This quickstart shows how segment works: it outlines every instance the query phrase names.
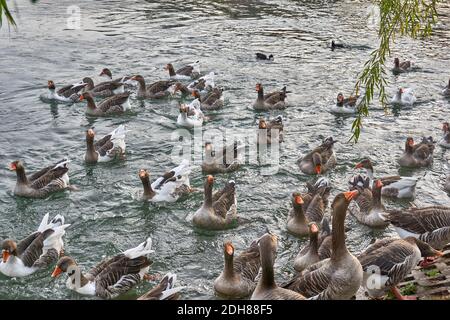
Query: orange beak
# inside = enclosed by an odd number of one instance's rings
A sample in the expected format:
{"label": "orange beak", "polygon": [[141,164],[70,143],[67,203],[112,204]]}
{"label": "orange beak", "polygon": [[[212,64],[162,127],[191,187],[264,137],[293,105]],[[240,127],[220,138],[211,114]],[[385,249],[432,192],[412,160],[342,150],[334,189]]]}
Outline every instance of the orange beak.
{"label": "orange beak", "polygon": [[315,170],[317,174],[320,174],[321,172],[321,165],[316,165]]}
{"label": "orange beak", "polygon": [[3,263],[6,263],[8,261],[10,254],[8,251],[3,251],[2,254]]}
{"label": "orange beak", "polygon": [[298,196],[295,196],[294,200],[297,205],[300,205],[304,203],[304,202],[301,196],[297,195]]}
{"label": "orange beak", "polygon": [[379,180],[377,180],[376,185],[377,188],[379,188],[383,187],[383,183]]}
{"label": "orange beak", "polygon": [[9,167],[9,168],[11,171],[15,171],[17,169],[15,164],[13,163],[11,163]]}
{"label": "orange beak", "polygon": [[55,278],[59,276],[62,272],[62,271],[57,265],[51,275],[52,278]]}
{"label": "orange beak", "polygon": [[414,145],[414,140],[410,139],[412,140],[409,140],[409,144],[408,142],[409,146],[413,147]]}
{"label": "orange beak", "polygon": [[354,191],[350,191],[344,192],[344,195],[348,202],[349,201],[350,201],[359,194],[359,191],[357,190],[352,190]]}
{"label": "orange beak", "polygon": [[355,168],[358,169],[363,167],[362,163],[357,163],[359,164],[356,164]]}
{"label": "orange beak", "polygon": [[82,95],[79,97],[79,101],[83,101],[84,99],[84,95]]}
{"label": "orange beak", "polygon": [[437,251],[436,256],[439,257],[443,256],[445,254],[441,251]]}
{"label": "orange beak", "polygon": [[319,231],[317,225],[316,224],[312,224],[311,227],[311,232],[313,233],[317,233]]}
{"label": "orange beak", "polygon": [[234,248],[232,244],[230,243],[226,243],[225,245],[225,249],[228,255],[231,255],[229,256],[233,255],[234,251]]}
{"label": "orange beak", "polygon": [[214,177],[212,175],[208,175],[207,180],[209,184],[212,184],[214,180]]}

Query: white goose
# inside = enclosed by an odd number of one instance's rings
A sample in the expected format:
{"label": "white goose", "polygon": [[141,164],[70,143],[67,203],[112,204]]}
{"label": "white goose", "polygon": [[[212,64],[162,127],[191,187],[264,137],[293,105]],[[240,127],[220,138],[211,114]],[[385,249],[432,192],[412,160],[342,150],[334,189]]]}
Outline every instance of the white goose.
{"label": "white goose", "polygon": [[48,212],[43,218],[39,226],[37,231],[33,233],[18,243],[10,239],[4,240],[2,246],[2,260],[0,263],[0,272],[9,277],[24,277],[30,275],[38,270],[46,268],[57,261],[59,256],[63,251],[64,246],[62,238],[65,234],[65,230],[70,224],[64,224],[64,217],[58,214],[48,223],[49,216]]}
{"label": "white goose", "polygon": [[86,133],[86,137],[87,149],[85,155],[85,161],[88,163],[107,162],[113,160],[117,157],[123,156],[126,148],[125,139],[126,130],[124,125],[120,125],[120,126],[107,135],[103,137],[95,143],[94,142],[95,133],[93,129],[88,129]]}
{"label": "white goose", "polygon": [[153,202],[175,202],[179,197],[192,191],[190,186],[189,175],[191,171],[190,165],[188,160],[184,159],[179,166],[165,173],[153,182],[151,185],[148,171],[143,169],[140,170],[139,175],[143,185],[144,191],[143,197],[147,200]]}
{"label": "white goose", "polygon": [[78,83],[66,85],[57,90],[55,84],[52,80],[48,80],[48,92],[46,95],[42,95],[41,98],[45,100],[62,102],[65,103],[71,103],[78,102],[82,91],[88,84],[82,81]]}
{"label": "white goose", "polygon": [[[204,116],[201,110],[197,109],[196,105],[191,103],[192,104],[188,106],[184,104],[180,105],[180,113],[177,119],[177,124],[179,127],[190,128],[202,126],[204,118]],[[192,102],[198,101],[197,99]]]}
{"label": "white goose", "polygon": [[411,88],[400,88],[392,98],[391,100],[391,104],[393,104],[405,106],[412,106],[416,101],[417,100],[415,96],[414,90]]}

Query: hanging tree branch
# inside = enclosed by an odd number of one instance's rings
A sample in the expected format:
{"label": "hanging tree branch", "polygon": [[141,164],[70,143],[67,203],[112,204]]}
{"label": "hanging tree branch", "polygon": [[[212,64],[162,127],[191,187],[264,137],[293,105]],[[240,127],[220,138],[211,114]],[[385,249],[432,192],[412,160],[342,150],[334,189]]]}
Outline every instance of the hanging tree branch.
{"label": "hanging tree branch", "polygon": [[385,87],[387,83],[385,66],[386,58],[390,55],[391,45],[395,40],[395,36],[408,36],[414,39],[427,37],[432,34],[432,29],[437,21],[437,4],[439,0],[373,0],[375,4],[379,6],[380,12],[380,23],[378,33],[379,40],[379,48],[372,52],[369,60],[365,63],[363,71],[360,74],[354,89],[357,95],[361,91],[361,87],[365,89],[364,95],[358,106],[358,114],[352,125],[352,135],[350,139],[357,143],[360,136],[362,124],[362,118],[369,115],[369,106],[374,97],[375,91],[377,91],[380,103],[386,108],[387,97],[385,91]]}

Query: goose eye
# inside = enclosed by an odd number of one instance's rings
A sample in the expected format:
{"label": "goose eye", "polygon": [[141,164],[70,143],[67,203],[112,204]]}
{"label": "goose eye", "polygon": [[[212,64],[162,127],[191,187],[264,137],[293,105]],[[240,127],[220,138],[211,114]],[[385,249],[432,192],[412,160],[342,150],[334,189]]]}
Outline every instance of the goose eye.
{"label": "goose eye", "polygon": [[180,175],[178,175],[177,178],[180,179],[183,177]]}
{"label": "goose eye", "polygon": [[69,275],[70,276],[74,275],[75,274],[75,270],[74,270],[70,272]]}

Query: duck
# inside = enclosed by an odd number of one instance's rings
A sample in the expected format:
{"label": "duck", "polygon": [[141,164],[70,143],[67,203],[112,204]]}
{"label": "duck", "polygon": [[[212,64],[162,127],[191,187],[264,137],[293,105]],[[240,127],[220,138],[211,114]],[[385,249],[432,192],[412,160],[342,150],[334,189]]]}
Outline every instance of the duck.
{"label": "duck", "polygon": [[352,114],[356,113],[357,112],[356,103],[359,96],[349,96],[348,98],[344,98],[344,95],[340,92],[337,97],[337,100],[336,105],[331,107],[331,111],[335,113]]}
{"label": "duck", "polygon": [[59,259],[51,275],[52,278],[57,278],[63,273],[67,273],[68,277],[66,284],[67,289],[73,290],[82,295],[95,296],[105,299],[111,299],[127,292],[143,280],[149,278],[148,272],[149,267],[152,263],[146,256],[154,252],[151,248],[152,242],[151,238],[147,238],[144,242],[140,244],[136,247],[125,251],[107,260],[104,260],[87,273],[84,274],[73,258],[69,256],[65,256]]}
{"label": "duck", "polygon": [[331,137],[327,137],[322,143],[322,144],[314,149],[302,158],[297,161],[300,169],[303,173],[312,175],[315,174],[323,174],[335,167],[337,162],[335,153],[333,147],[336,142],[338,142]]}
{"label": "duck", "polygon": [[269,93],[265,95],[263,89],[262,83],[256,83],[256,90],[258,94],[256,101],[253,104],[253,108],[257,111],[279,110],[286,109],[287,105],[285,100],[287,95],[286,87],[283,87],[282,90]]}
{"label": "duck", "polygon": [[332,51],[334,51],[334,50],[339,48],[343,48],[347,47],[345,45],[341,43],[336,43],[333,39],[331,42],[331,46],[330,46]]}
{"label": "duck", "polygon": [[174,80],[163,80],[155,82],[147,86],[144,79],[141,75],[135,75],[130,78],[130,81],[134,81],[138,82],[138,89],[136,97],[140,99],[160,99],[169,97],[171,94],[169,90],[172,86],[174,84]]}
{"label": "duck", "polygon": [[353,203],[349,206],[349,210],[350,214],[356,218],[360,223],[373,228],[385,228],[390,224],[381,217],[382,212],[385,212],[385,208],[381,200],[381,192],[383,185],[382,181],[378,179],[373,181],[373,185],[371,189],[366,187],[367,188],[361,188],[360,193]]}
{"label": "duck", "polygon": [[394,67],[392,70],[394,74],[402,73],[410,70],[411,68],[411,61],[409,61],[407,60],[400,63],[400,62],[399,58],[395,58],[394,61]]}
{"label": "duck", "polygon": [[233,227],[238,222],[237,209],[237,198],[235,188],[235,182],[231,180],[225,184],[224,188],[218,191],[213,194],[214,177],[212,175],[208,175],[205,181],[204,188],[204,201],[202,206],[194,213],[193,220],[193,224],[200,228],[212,230],[224,230]]}
{"label": "duck", "polygon": [[442,95],[447,96],[445,97],[450,97],[450,79],[447,85],[442,91]]}
{"label": "duck", "polygon": [[79,96],[84,88],[89,84],[82,82],[74,84],[70,84],[63,87],[56,91],[56,87],[54,81],[50,80],[48,82],[48,93],[45,98],[49,100],[62,102],[67,103],[73,103],[79,101]]}
{"label": "duck", "polygon": [[119,94],[124,93],[124,84],[120,82],[109,81],[98,83],[100,84],[94,85],[93,79],[89,77],[85,77],[82,81],[88,84],[84,87],[83,92],[88,92],[94,97],[106,98]]}
{"label": "duck", "polygon": [[304,201],[300,193],[296,192],[292,193],[292,207],[288,214],[287,223],[287,230],[292,234],[298,237],[303,237],[309,235],[310,231],[308,225],[311,222],[315,222],[320,223],[323,218],[325,210],[325,199],[327,196],[327,192],[330,190],[326,188],[320,188],[312,197],[307,207],[304,207]]}
{"label": "duck", "polygon": [[276,141],[276,142],[280,143],[284,141],[284,131],[283,118],[280,114],[274,118],[267,120],[263,118],[260,118],[258,127],[258,144],[271,144]]}
{"label": "duck", "polygon": [[11,171],[15,171],[17,176],[16,184],[14,190],[14,195],[29,198],[43,198],[48,196],[53,193],[62,191],[67,189],[71,189],[69,182],[69,177],[68,173],[69,169],[68,165],[70,161],[66,157],[64,159],[41,170],[33,174],[29,177],[27,177],[23,163],[19,160],[12,162],[9,167]]}
{"label": "duck", "polygon": [[423,258],[432,257],[441,257],[443,253],[434,249],[428,244],[414,237],[407,237],[403,239],[399,239],[394,237],[389,237],[377,241],[366,249],[358,258],[364,271],[363,286],[372,298],[380,298],[389,290],[400,300],[417,300],[416,296],[403,296],[397,287],[418,264]]}
{"label": "duck", "polygon": [[429,138],[423,138],[421,143],[417,144],[414,143],[414,139],[412,137],[408,137],[405,144],[405,150],[402,156],[397,161],[400,166],[413,168],[426,167],[432,164],[433,160],[434,142],[431,137]]}
{"label": "duck", "polygon": [[201,94],[205,95],[210,92],[215,88],[215,72],[211,72],[206,75],[199,78],[186,85],[180,82],[176,82],[174,86],[174,94],[179,91],[184,98],[195,97],[191,94],[195,91],[199,91]]}
{"label": "duck", "polygon": [[110,69],[106,68],[103,68],[99,75],[100,77],[104,77],[110,81],[118,83],[127,83],[127,85],[131,77],[129,76],[124,76],[120,78],[113,79],[112,73]]}
{"label": "duck", "polygon": [[331,257],[315,264],[304,270],[302,274],[295,276],[293,279],[282,285],[283,288],[289,289],[297,292],[312,300],[347,300],[352,298],[358,290],[363,280],[363,270],[361,264],[356,257],[349,252],[345,243],[345,228],[344,223],[348,207],[351,201],[359,194],[359,190],[353,190],[338,194],[331,205],[332,209],[332,248]]}
{"label": "duck", "polygon": [[[418,179],[414,177],[404,177],[396,175],[398,176],[393,176],[377,177],[381,182],[383,186],[381,190],[381,195],[385,197],[390,197],[402,199],[405,198],[414,198],[415,194],[415,190]],[[365,169],[368,176],[370,180],[370,185],[372,185],[374,180],[374,169],[371,160],[366,158],[356,164],[355,169]]]}
{"label": "duck", "polygon": [[86,131],[86,142],[87,146],[85,156],[85,162],[88,163],[107,162],[113,160],[117,158],[123,158],[125,154],[125,147],[126,149],[125,138],[126,131],[124,125],[120,125],[119,127],[115,129],[110,133],[94,143],[95,133],[92,128]]}
{"label": "duck", "polygon": [[293,267],[297,272],[302,273],[306,269],[312,265],[320,261],[331,257],[332,247],[332,238],[331,227],[330,229],[328,218],[324,217],[321,223],[322,224],[322,228],[319,233],[319,224],[315,222],[311,222],[308,224],[309,228],[309,243],[299,251],[294,261]]}
{"label": "duck", "polygon": [[256,53],[256,58],[257,60],[261,60],[274,61],[274,55],[272,54],[267,55],[262,53]]}
{"label": "duck", "polygon": [[169,73],[170,79],[195,79],[199,77],[200,75],[199,61],[196,61],[195,63],[185,66],[175,71],[174,67],[171,63],[167,64],[164,68],[165,71],[166,69]]}
{"label": "duck", "polygon": [[192,94],[196,100],[197,99],[200,103],[201,107],[201,110],[205,111],[210,110],[218,110],[224,107],[224,102],[222,94],[222,89],[217,87],[213,89],[203,98],[202,98],[199,91],[198,90],[194,90]]}
{"label": "duck", "polygon": [[175,202],[182,196],[192,192],[189,179],[189,175],[191,171],[189,160],[183,159],[178,166],[165,173],[150,184],[150,178],[148,170],[142,169],[138,172],[144,189],[143,198],[148,201],[153,202]]}
{"label": "duck", "polygon": [[411,236],[430,244],[435,249],[441,249],[450,242],[450,207],[440,206],[428,206],[430,207],[404,209],[400,210],[389,210],[381,215],[387,221],[391,223],[400,237],[405,238]]}
{"label": "duck", "polygon": [[399,88],[395,95],[393,96],[391,100],[391,104],[395,105],[408,106],[412,106],[417,100],[417,99],[414,92],[412,88]]}
{"label": "duck", "polygon": [[180,112],[177,118],[177,126],[187,128],[201,127],[203,123],[204,119],[204,115],[200,109],[200,103],[197,98],[188,106],[184,104],[180,104],[179,108]]}
{"label": "duck", "polygon": [[43,218],[37,230],[21,241],[17,243],[11,239],[4,240],[2,244],[2,259],[0,262],[0,272],[6,276],[11,277],[24,277],[32,274],[40,270],[46,269],[57,261],[60,255],[64,254],[64,247],[63,238],[65,234],[65,230],[71,224],[64,224],[64,217],[58,214],[48,222],[49,214],[47,213]]}
{"label": "duck", "polygon": [[223,246],[224,256],[224,267],[222,273],[214,280],[214,291],[220,296],[233,299],[239,299],[248,297],[252,294],[256,286],[256,282],[255,280],[259,272],[261,264],[259,247],[256,241],[252,242],[249,248],[245,250],[235,257],[235,249],[231,241],[226,241]]}
{"label": "duck", "polygon": [[126,92],[112,96],[103,100],[98,103],[96,103],[91,93],[89,92],[84,92],[80,97],[80,101],[87,100],[87,105],[86,114],[90,116],[107,116],[115,114],[121,114],[131,109],[131,104],[130,106],[129,99],[130,93]]}
{"label": "duck", "polygon": [[450,148],[450,126],[448,122],[444,122],[442,125],[443,136],[439,143],[439,145],[443,147],[444,148]]}
{"label": "duck", "polygon": [[294,291],[279,287],[275,282],[274,277],[274,263],[276,258],[276,254],[278,242],[277,236],[271,233],[266,233],[258,240],[258,244],[260,253],[261,267],[262,274],[251,297],[251,300],[305,300],[304,296]]}
{"label": "duck", "polygon": [[208,174],[228,173],[236,171],[240,168],[242,164],[239,158],[239,153],[240,149],[237,142],[234,142],[233,145],[226,146],[222,149],[220,155],[214,151],[214,145],[210,142],[205,142],[205,155],[202,165],[201,163],[202,172]]}
{"label": "duck", "polygon": [[139,297],[137,300],[178,300],[180,291],[186,287],[174,287],[177,279],[177,275],[169,272],[162,279],[157,285],[146,293]]}

